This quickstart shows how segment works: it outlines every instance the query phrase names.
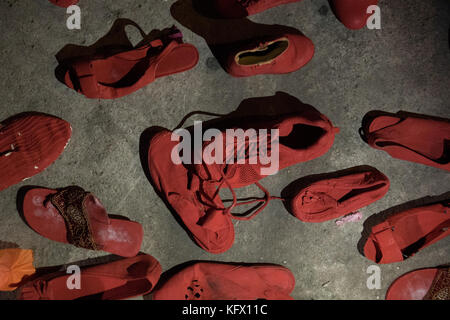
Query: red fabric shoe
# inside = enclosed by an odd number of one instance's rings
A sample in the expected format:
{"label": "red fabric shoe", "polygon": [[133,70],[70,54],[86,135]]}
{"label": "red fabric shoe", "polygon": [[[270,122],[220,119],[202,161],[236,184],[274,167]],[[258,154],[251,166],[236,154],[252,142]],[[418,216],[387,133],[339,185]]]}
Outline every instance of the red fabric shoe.
{"label": "red fabric shoe", "polygon": [[292,300],[291,293],[295,286],[295,279],[290,270],[284,267],[276,265],[268,265],[262,264],[248,265],[224,263],[217,263],[199,262],[184,268],[173,275],[166,281],[155,289],[152,294],[153,300],[255,300],[259,299],[274,300]]}
{"label": "red fabric shoe", "polygon": [[120,219],[114,219],[110,218],[102,204],[93,194],[86,192],[80,187],[73,186],[57,190],[41,188],[31,188],[25,194],[23,200],[23,216],[27,223],[34,231],[47,238],[58,242],[69,243],[81,248],[96,250],[101,250],[125,257],[132,257],[139,253],[143,237],[143,229],[139,223]]}
{"label": "red fabric shoe", "polygon": [[355,30],[362,29],[367,23],[367,19],[371,16],[367,12],[367,8],[372,5],[377,5],[379,0],[331,0],[337,17],[347,28]]}
{"label": "red fabric shoe", "polygon": [[[132,49],[123,52],[110,54],[101,53],[89,58],[84,57],[70,62],[64,81],[66,85],[89,98],[110,99],[118,98],[132,93],[151,83],[157,78],[189,70],[197,64],[199,57],[197,49],[192,45],[183,43],[181,32],[174,27],[167,34],[158,39],[147,42]],[[145,39],[145,33],[139,29]]]}
{"label": "red fabric shoe", "polygon": [[120,260],[100,265],[85,267],[81,267],[81,278],[80,289],[69,290],[67,284],[69,278],[74,276],[63,271],[45,275],[30,281],[20,288],[19,300],[71,300],[82,299],[119,300],[126,299],[147,294],[152,290],[158,281],[162,271],[159,263],[156,259],[149,255],[140,255],[135,257]]}
{"label": "red fabric shoe", "polygon": [[293,72],[298,70],[304,66],[313,58],[314,52],[314,45],[312,41],[300,33],[296,34],[293,33],[267,37],[252,40],[231,50],[226,61],[225,70],[231,75],[235,77],[247,77],[262,74],[284,74]]}
{"label": "red fabric shoe", "polygon": [[302,178],[297,183],[305,181],[306,186],[302,187],[290,201],[289,206],[290,212],[299,219],[305,222],[322,222],[338,218],[353,212],[370,204],[382,198],[388,192],[390,184],[389,179],[382,173],[375,168],[371,167],[365,167],[364,170],[353,168],[325,175],[320,175],[320,179],[310,183],[311,177]]}
{"label": "red fabric shoe", "polygon": [[215,6],[217,11],[222,17],[227,18],[241,18],[262,12],[269,9],[277,6],[294,2],[298,2],[302,0],[214,0]]}
{"label": "red fabric shoe", "polygon": [[79,0],[48,0],[52,3],[58,6],[66,8],[72,5],[78,4]]}
{"label": "red fabric shoe", "polygon": [[450,268],[446,267],[442,267],[440,268],[429,268],[417,270],[407,273],[395,280],[388,289],[386,296],[386,300],[450,300]]}
{"label": "red fabric shoe", "polygon": [[0,191],[31,177],[43,171],[55,161],[62,154],[70,139],[72,130],[70,124],[63,120],[53,116],[40,113],[33,113],[29,112],[19,114],[8,119],[0,124]]}
{"label": "red fabric shoe", "polygon": [[373,227],[364,247],[364,255],[369,259],[377,263],[382,264],[400,262],[416,254],[417,252],[450,235],[450,209],[448,200],[440,203],[418,207],[400,212],[390,217]]}
{"label": "red fabric shoe", "polygon": [[363,118],[362,136],[371,147],[385,151],[395,158],[423,164],[450,171],[450,119],[442,119],[424,115],[420,115],[404,112],[399,112],[396,114],[378,111],[372,111]]}

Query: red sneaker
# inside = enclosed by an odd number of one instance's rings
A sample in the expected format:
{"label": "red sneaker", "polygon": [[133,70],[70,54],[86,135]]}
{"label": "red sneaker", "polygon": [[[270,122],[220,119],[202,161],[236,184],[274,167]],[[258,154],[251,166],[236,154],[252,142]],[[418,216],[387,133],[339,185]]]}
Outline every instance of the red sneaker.
{"label": "red sneaker", "polygon": [[331,0],[337,17],[347,28],[355,30],[362,29],[367,23],[367,19],[371,16],[366,12],[369,6],[378,4],[378,0]]}
{"label": "red sneaker", "polygon": [[0,123],[0,191],[31,177],[43,171],[55,161],[62,154],[70,139],[72,131],[69,123],[59,118],[53,116],[40,113],[34,113],[29,112],[16,115]]}
{"label": "red sneaker", "polygon": [[174,274],[152,293],[153,300],[256,300],[260,299],[271,300],[292,300],[291,294],[295,286],[295,279],[291,271],[284,267],[276,265],[260,264],[242,264],[220,263],[199,262],[186,267]]}
{"label": "red sneaker", "polygon": [[214,0],[215,6],[217,11],[222,17],[227,18],[241,18],[262,12],[269,9],[277,6],[294,2],[298,2],[302,0]]}
{"label": "red sneaker", "polygon": [[69,290],[67,283],[72,275],[68,274],[64,271],[48,274],[35,279],[27,283],[20,288],[19,300],[73,300],[85,298],[93,298],[103,300],[119,300],[126,299],[147,294],[152,290],[158,281],[162,271],[159,263],[156,259],[149,255],[141,255],[95,266],[81,267],[81,272],[80,289]]}
{"label": "red sneaker", "polygon": [[72,5],[78,4],[79,0],[48,0],[52,3],[58,6],[66,8]]}
{"label": "red sneaker", "polygon": [[296,181],[296,184],[303,185],[293,198],[289,202],[289,210],[294,216],[303,221],[308,222],[322,222],[338,218],[358,210],[382,198],[388,192],[390,184],[389,179],[382,173],[375,168],[366,166],[364,167],[347,169],[329,174],[306,177]]}
{"label": "red sneaker", "polygon": [[293,33],[256,39],[251,41],[232,50],[228,56],[225,65],[225,70],[234,77],[246,77],[261,74],[284,74],[293,72],[298,70],[304,66],[313,58],[314,52],[314,45],[312,41],[300,33],[296,34]]}

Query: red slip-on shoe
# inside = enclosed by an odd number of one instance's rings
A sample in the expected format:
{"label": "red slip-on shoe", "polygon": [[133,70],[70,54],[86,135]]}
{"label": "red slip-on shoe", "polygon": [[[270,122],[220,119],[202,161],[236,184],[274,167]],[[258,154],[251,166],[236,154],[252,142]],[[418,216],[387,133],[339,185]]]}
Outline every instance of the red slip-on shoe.
{"label": "red slip-on shoe", "polygon": [[162,270],[158,261],[153,257],[149,255],[140,255],[135,257],[120,260],[100,265],[85,267],[81,267],[80,280],[80,289],[68,289],[67,283],[73,275],[68,274],[64,271],[48,274],[35,279],[27,283],[20,288],[19,300],[69,300],[84,299],[107,300],[122,300],[144,295],[149,293],[154,288],[160,277]]}
{"label": "red slip-on shoe", "polygon": [[106,251],[124,257],[133,257],[139,252],[143,238],[143,228],[139,223],[120,219],[111,219],[100,201],[93,195],[76,186],[72,186],[56,190],[43,188],[30,188],[23,196],[22,214],[29,227],[44,237],[58,242],[69,243],[81,248]]}
{"label": "red slip-on shoe", "polygon": [[[171,156],[179,142],[172,141],[172,132],[165,130],[161,130],[154,135],[149,142],[147,159],[150,176],[151,181],[157,193],[165,202],[184,227],[189,234],[198,245],[205,250],[211,253],[218,254],[227,251],[232,245],[234,241],[234,227],[230,215],[226,214],[221,209],[223,205],[220,198],[217,196],[211,204],[202,203],[198,196],[200,189],[200,183],[198,178],[189,173],[183,164],[175,164]],[[216,191],[211,189],[202,191],[210,194]]]}
{"label": "red slip-on shoe", "polygon": [[418,207],[400,212],[390,217],[373,227],[369,236],[364,246],[364,255],[369,259],[380,264],[384,264],[404,261],[424,248],[429,246],[450,235],[450,209],[448,200],[440,203]]}
{"label": "red slip-on shoe", "polygon": [[385,151],[394,158],[410,161],[423,164],[450,171],[450,119],[442,119],[434,117],[409,113],[401,111],[395,114],[379,111],[371,111],[364,117],[361,132],[364,140],[373,148]]}
{"label": "red slip-on shoe", "polygon": [[221,16],[225,18],[241,18],[259,13],[269,9],[277,6],[294,2],[298,2],[302,0],[214,0],[214,4],[217,12]]}
{"label": "red slip-on shoe", "polygon": [[314,52],[314,44],[310,39],[300,33],[296,34],[292,33],[275,36],[265,37],[248,41],[244,44],[240,44],[230,52],[225,64],[225,70],[231,75],[235,77],[247,77],[262,74],[284,74],[293,72],[298,70],[304,66],[313,58]]}
{"label": "red slip-on shoe", "polygon": [[378,0],[332,0],[332,4],[337,17],[348,29],[358,30],[363,28],[367,23],[367,19],[371,16],[367,11],[369,6],[378,4]]}
{"label": "red slip-on shoe", "polygon": [[43,171],[55,161],[62,153],[70,140],[72,129],[69,123],[59,118],[49,115],[40,113],[28,112],[16,115],[0,123],[0,191],[31,177]]}
{"label": "red slip-on shoe", "polygon": [[[133,49],[111,55],[103,53],[89,58],[84,57],[70,62],[64,81],[66,85],[89,98],[110,99],[118,98],[132,93],[151,83],[157,78],[186,71],[193,68],[197,64],[199,57],[197,49],[191,44],[183,43],[181,32],[173,26],[169,32],[160,38],[137,46]],[[145,39],[145,34],[139,29]]]}
{"label": "red slip-on shoe", "polygon": [[72,5],[78,4],[79,0],[48,0],[52,3],[60,7],[62,7],[66,8]]}
{"label": "red slip-on shoe", "polygon": [[290,270],[282,266],[265,264],[244,264],[198,262],[183,268],[172,276],[153,291],[152,296],[153,300],[255,300],[259,299],[272,300],[292,300],[291,293],[295,286],[295,279]]}
{"label": "red slip-on shoe", "polygon": [[441,267],[439,268],[427,268],[413,271],[405,274],[395,280],[388,289],[386,296],[386,300],[450,300],[450,268],[446,267]]}
{"label": "red slip-on shoe", "polygon": [[[352,170],[353,168],[328,174],[329,178],[325,175],[321,175],[320,180],[310,183],[306,182],[307,186],[302,187],[289,202],[289,211],[297,218],[305,222],[322,222],[338,218],[344,216],[368,205],[382,198],[388,192],[390,184],[389,179],[382,173],[375,168],[366,166],[363,170]],[[311,180],[307,177],[296,182]]]}

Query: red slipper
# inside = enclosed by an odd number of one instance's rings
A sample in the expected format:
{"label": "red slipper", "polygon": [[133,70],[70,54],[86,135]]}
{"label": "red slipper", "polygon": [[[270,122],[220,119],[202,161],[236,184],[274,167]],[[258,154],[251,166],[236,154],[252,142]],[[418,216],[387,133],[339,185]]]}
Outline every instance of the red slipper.
{"label": "red slipper", "polygon": [[69,123],[56,117],[44,114],[27,112],[19,114],[6,120],[0,124],[0,191],[31,177],[43,171],[49,166],[61,155],[68,143],[71,136],[72,130]]}
{"label": "red slipper", "polygon": [[228,73],[235,77],[247,77],[262,74],[284,74],[293,72],[298,70],[304,66],[313,58],[314,52],[314,45],[312,41],[300,33],[296,34],[293,33],[255,39],[243,45],[241,43],[238,47],[231,51],[226,62],[225,68]]}
{"label": "red slipper", "polygon": [[27,223],[34,231],[47,238],[58,242],[69,243],[81,248],[106,251],[124,257],[132,257],[139,253],[143,237],[143,229],[139,223],[120,219],[114,219],[110,218],[102,204],[93,194],[86,192],[80,187],[73,186],[57,190],[42,188],[33,188],[26,192],[23,201],[23,214]]}
{"label": "red slipper", "polygon": [[378,0],[331,0],[337,17],[347,28],[355,30],[361,29],[365,26],[370,15],[367,11],[369,6],[378,4]]}
{"label": "red slipper", "polygon": [[72,5],[78,4],[79,0],[48,0],[52,3],[58,6],[66,8]]}
{"label": "red slipper", "polygon": [[[168,34],[160,38],[136,47],[134,49],[108,56],[104,54],[88,59],[82,58],[70,63],[69,71],[65,75],[65,80],[66,85],[89,98],[110,99],[115,99],[132,93],[151,83],[157,78],[189,70],[197,64],[199,57],[197,49],[192,45],[183,43],[181,31],[173,27]],[[141,32],[144,38],[145,33]]]}
{"label": "red slipper", "polygon": [[255,300],[259,299],[274,300],[292,300],[291,293],[295,286],[295,279],[290,270],[282,266],[265,264],[245,265],[225,263],[217,263],[199,262],[184,268],[172,276],[165,282],[154,290],[152,294],[153,300]]}
{"label": "red slipper", "polygon": [[67,282],[74,276],[63,271],[45,275],[25,284],[20,289],[19,300],[71,300],[82,299],[111,300],[119,300],[126,299],[147,294],[152,290],[158,281],[161,274],[161,267],[158,261],[150,255],[141,255],[134,257],[116,261],[100,265],[87,267],[81,267],[80,280],[80,289],[68,289]]}
{"label": "red slipper", "polygon": [[366,115],[364,120],[362,129],[363,135],[367,142],[371,147],[385,151],[395,158],[423,164],[450,171],[450,119],[440,119],[429,116],[419,115],[403,112],[399,112],[396,114],[374,111]]}
{"label": "red slipper", "polygon": [[352,172],[349,169],[329,174],[330,178],[323,177],[319,180],[311,183],[301,189],[290,201],[289,207],[292,214],[302,221],[309,222],[322,222],[338,218],[353,212],[370,204],[382,198],[388,192],[390,184],[389,179],[382,173],[375,168],[371,167],[366,168],[364,171]]}
{"label": "red slipper", "polygon": [[377,263],[384,264],[404,261],[415,254],[419,251],[450,235],[450,209],[448,200],[441,203],[418,207],[400,212],[390,217],[373,227],[364,247],[364,255],[369,259]]}
{"label": "red slipper", "polygon": [[413,271],[405,274],[394,281],[389,288],[386,295],[386,300],[450,300],[450,268],[446,267],[440,268],[429,268]]}
{"label": "red slipper", "polygon": [[241,18],[262,12],[269,9],[277,6],[294,2],[298,2],[302,0],[273,0],[269,1],[259,0],[213,0],[217,11],[222,17],[227,18]]}

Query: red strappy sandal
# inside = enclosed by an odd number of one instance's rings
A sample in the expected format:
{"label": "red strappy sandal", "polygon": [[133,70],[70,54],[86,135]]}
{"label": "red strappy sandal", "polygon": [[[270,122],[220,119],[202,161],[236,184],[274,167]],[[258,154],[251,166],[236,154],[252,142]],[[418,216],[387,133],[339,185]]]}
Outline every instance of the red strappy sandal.
{"label": "red strappy sandal", "polygon": [[418,207],[400,212],[388,218],[381,223],[374,226],[370,234],[364,247],[364,255],[369,259],[377,263],[382,264],[400,262],[412,256],[424,248],[429,246],[450,235],[450,204],[448,200],[440,203]]}
{"label": "red strappy sandal", "polygon": [[153,300],[256,300],[260,299],[271,300],[292,300],[291,293],[295,286],[295,279],[290,270],[282,266],[265,264],[246,265],[240,264],[199,262],[184,268],[172,276],[164,283],[153,291],[152,296]]}
{"label": "red strappy sandal", "polygon": [[388,289],[386,296],[386,300],[450,300],[450,268],[446,267],[441,267],[439,268],[429,268],[417,270],[407,273],[395,280]]}
{"label": "red strappy sandal", "polygon": [[20,288],[19,300],[69,300],[84,299],[107,300],[121,300],[144,295],[149,293],[154,288],[160,277],[162,269],[159,263],[156,259],[149,255],[140,255],[135,257],[116,261],[100,265],[87,267],[81,267],[80,280],[80,289],[68,289],[67,282],[72,275],[62,271],[42,276],[27,283]]}
{"label": "red strappy sandal", "polygon": [[42,188],[34,188],[27,191],[23,200],[23,215],[27,223],[34,231],[47,238],[55,241],[72,244],[78,247],[93,250],[101,250],[125,257],[132,257],[139,253],[143,237],[143,229],[139,223],[122,219],[111,219],[100,201],[92,194],[75,185],[58,190]]}
{"label": "red strappy sandal", "polygon": [[41,113],[28,112],[16,115],[0,123],[0,191],[31,177],[43,171],[55,161],[59,157],[66,147],[71,137],[72,129],[69,123],[59,118]]}

